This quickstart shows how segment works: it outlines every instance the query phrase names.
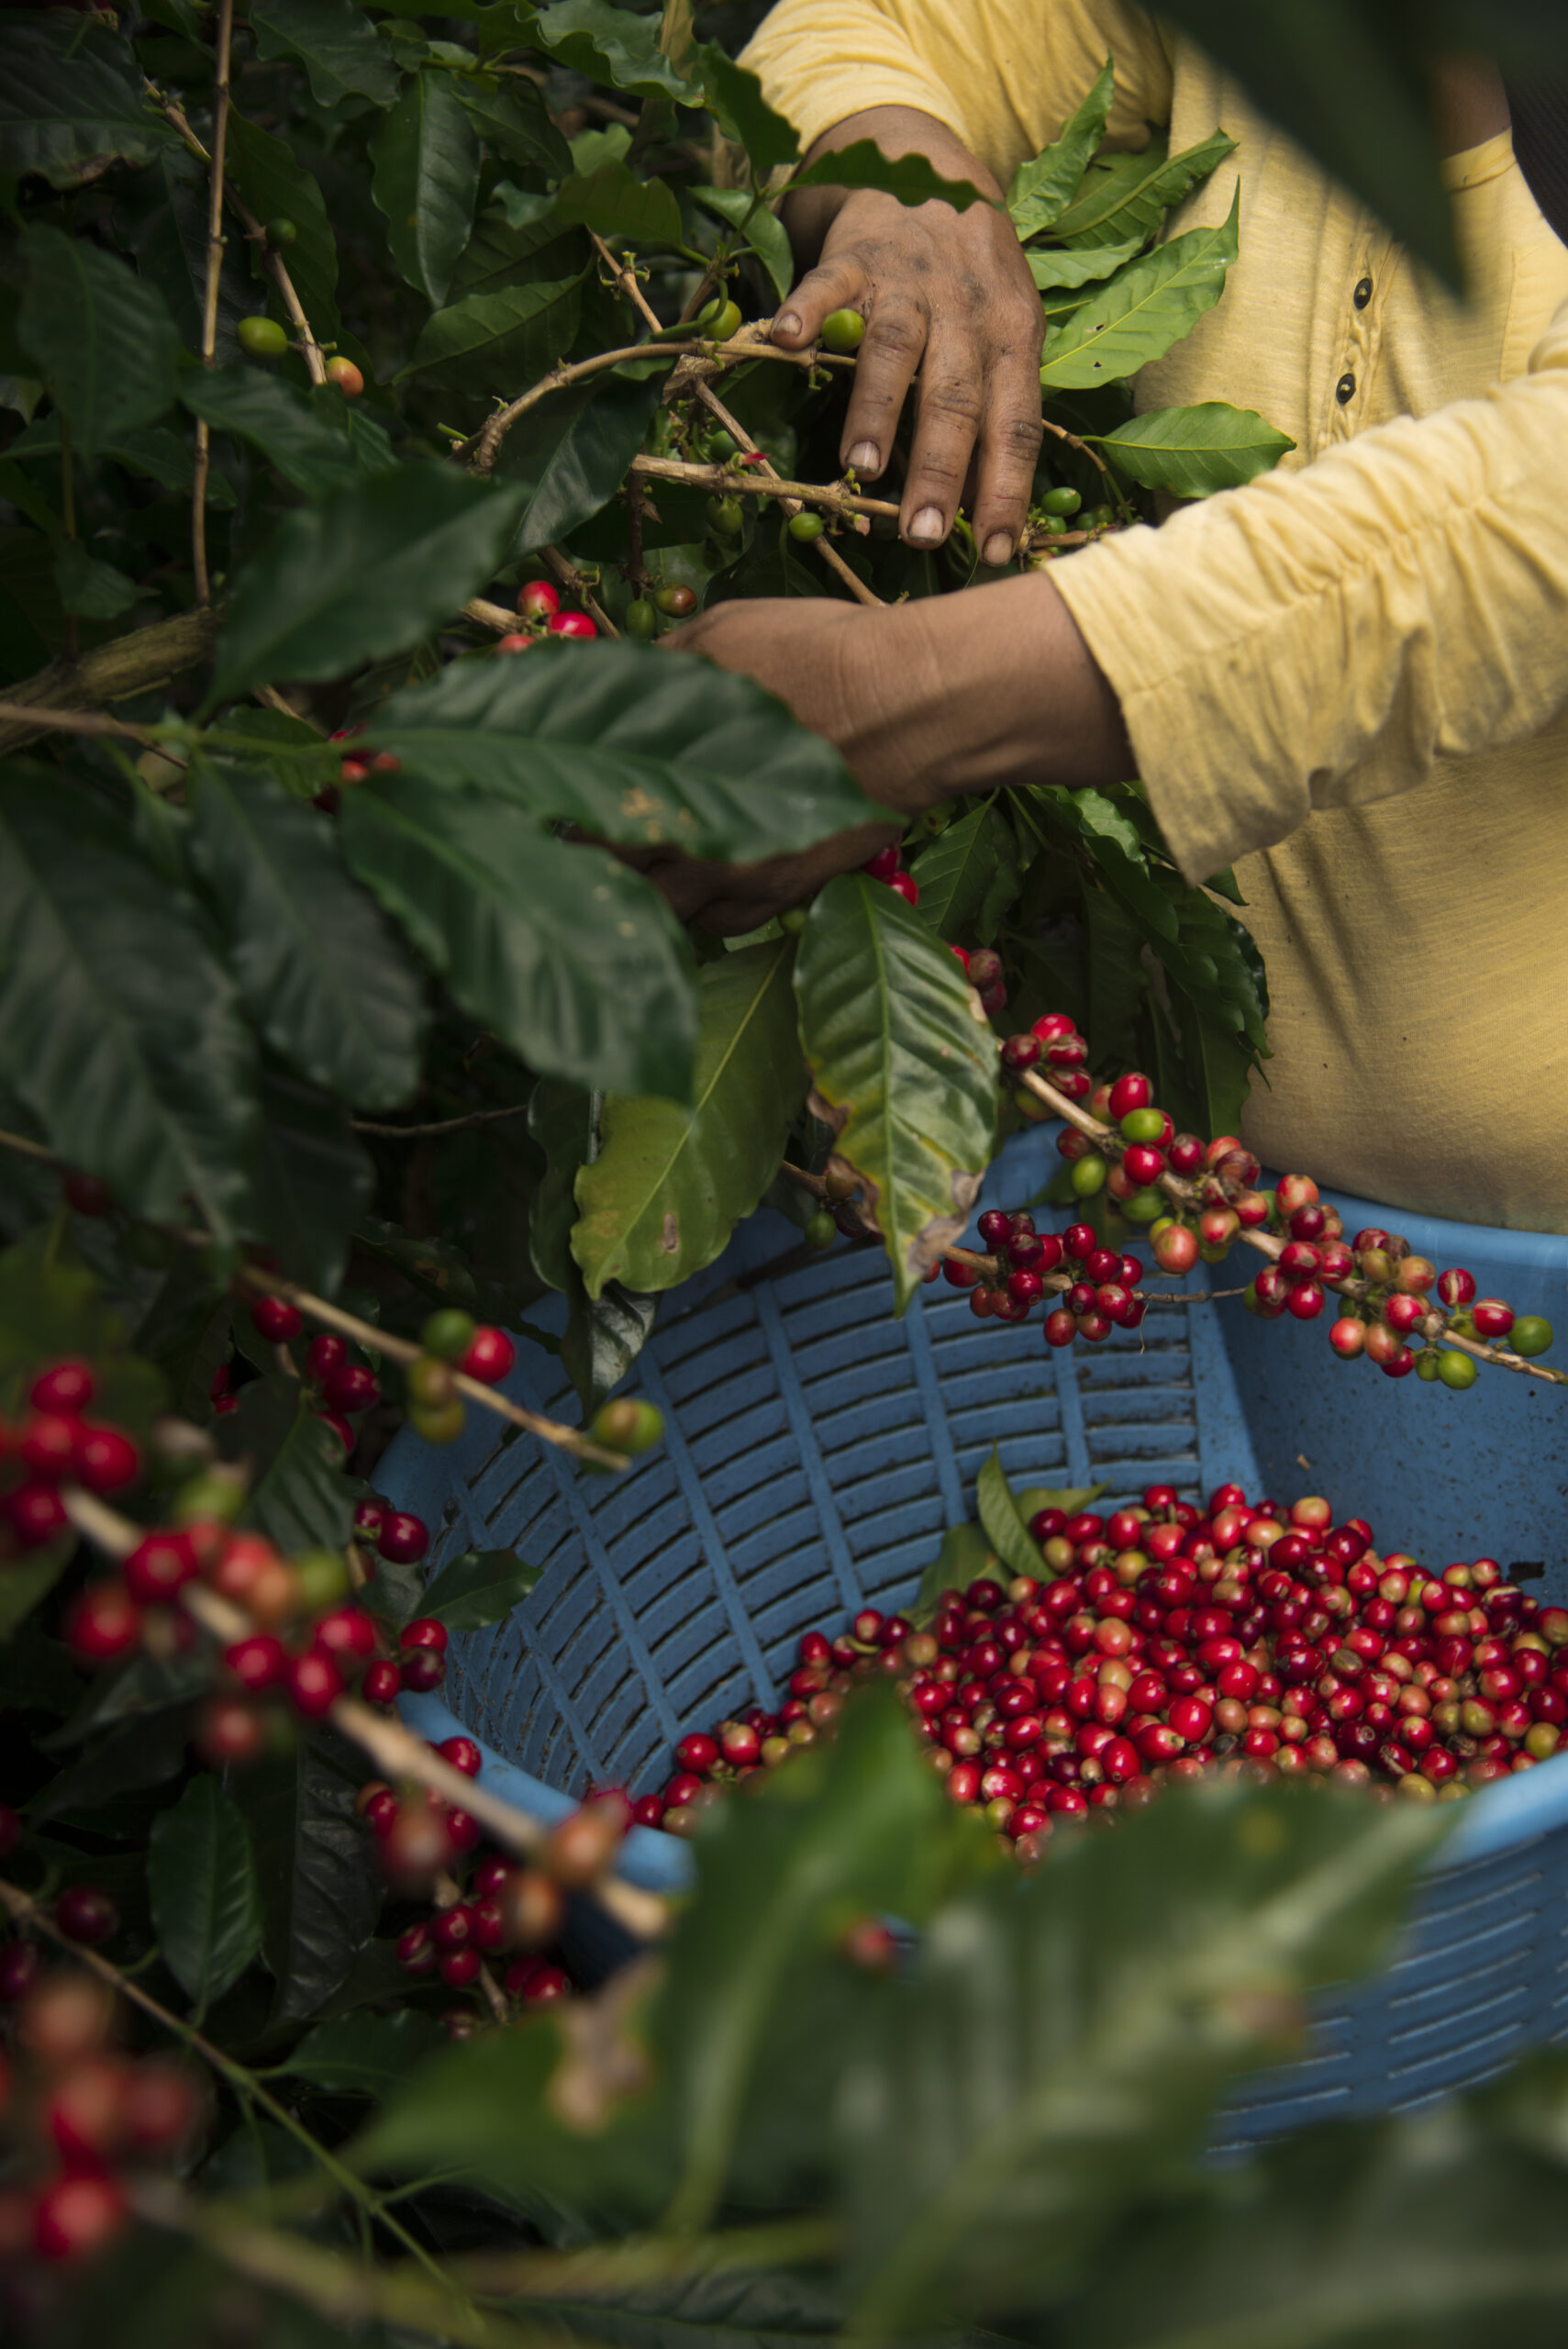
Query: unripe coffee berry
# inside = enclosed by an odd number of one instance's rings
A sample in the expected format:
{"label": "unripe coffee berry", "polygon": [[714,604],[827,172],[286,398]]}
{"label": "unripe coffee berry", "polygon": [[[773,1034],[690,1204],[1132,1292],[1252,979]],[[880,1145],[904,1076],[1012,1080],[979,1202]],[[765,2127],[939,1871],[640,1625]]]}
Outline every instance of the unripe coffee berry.
{"label": "unripe coffee berry", "polygon": [[279,358],[288,349],[288,338],[284,328],[276,321],[264,315],[256,315],[240,319],[235,331],[241,348],[249,356],[255,358]]}
{"label": "unripe coffee berry", "polygon": [[671,584],[658,588],[654,599],[661,612],[670,618],[682,618],[689,616],[696,607],[697,598],[694,590],[686,584]]}
{"label": "unripe coffee berry", "polygon": [[862,312],[847,306],[831,311],[823,320],[819,331],[819,339],[824,348],[832,352],[847,355],[859,351],[866,330],[866,321]]}
{"label": "unripe coffee berry", "polygon": [[789,518],[787,527],[790,537],[799,543],[811,543],[823,537],[826,526],[820,514],[813,511],[804,510]]}
{"label": "unripe coffee berry", "polygon": [[328,382],[336,384],[345,399],[358,398],[364,390],[364,380],[361,371],[352,361],[344,356],[338,355],[327,361],[325,372]]}
{"label": "unripe coffee berry", "polygon": [[588,1431],[593,1442],[631,1456],[639,1456],[662,1440],[663,1430],[662,1417],[654,1406],[639,1398],[624,1397],[606,1401],[595,1414]]}
{"label": "unripe coffee berry", "polygon": [[1519,1316],[1514,1322],[1509,1336],[1513,1350],[1523,1356],[1533,1357],[1548,1351],[1553,1342],[1553,1330],[1551,1322],[1540,1316]]}

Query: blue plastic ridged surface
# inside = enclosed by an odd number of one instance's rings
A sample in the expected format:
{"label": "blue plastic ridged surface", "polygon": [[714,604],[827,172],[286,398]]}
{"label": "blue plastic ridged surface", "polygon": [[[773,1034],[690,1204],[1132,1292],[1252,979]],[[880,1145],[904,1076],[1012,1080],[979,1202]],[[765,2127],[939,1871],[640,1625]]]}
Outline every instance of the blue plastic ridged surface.
{"label": "blue plastic ridged surface", "polygon": [[[510,1546],[543,1571],[535,1592],[509,1621],[455,1642],[442,1695],[404,1701],[406,1718],[432,1738],[463,1726],[487,1748],[486,1783],[553,1815],[596,1783],[655,1788],[669,1773],[673,1739],[756,1700],[773,1707],[806,1628],[838,1628],[859,1606],[907,1604],[947,1528],[974,1516],[974,1481],[994,1441],[1015,1486],[1107,1486],[1105,1508],[1161,1480],[1194,1497],[1231,1478],[1260,1494],[1254,1427],[1277,1449],[1320,1381],[1349,1378],[1407,1404],[1373,1487],[1349,1487],[1315,1432],[1311,1468],[1275,1468],[1275,1494],[1327,1490],[1342,1511],[1364,1510],[1387,1543],[1445,1549],[1440,1530],[1408,1531],[1421,1482],[1421,1436],[1473,1399],[1340,1366],[1318,1330],[1272,1328],[1238,1382],[1221,1314],[1181,1294],[1101,1347],[1047,1351],[1038,1330],[975,1319],[962,1293],[934,1284],[895,1321],[881,1252],[843,1248],[775,1273],[798,1239],[784,1219],[763,1212],[740,1230],[720,1262],[668,1300],[654,1338],[628,1384],[665,1413],[666,1442],[620,1479],[579,1475],[568,1460],[474,1412],[458,1444],[434,1451],[404,1431],[382,1464],[382,1489],[432,1526],[436,1563],[469,1547]],[[1426,1880],[1396,1961],[1375,1980],[1326,1998],[1309,2056],[1250,2084],[1223,2131],[1229,2146],[1318,2118],[1411,2103],[1495,2073],[1525,2047],[1568,2031],[1568,1759],[1473,1798],[1443,1868]],[[1060,1164],[1046,1132],[1018,1138],[992,1172],[980,1205],[1018,1205],[1039,1193]],[[576,1404],[551,1358],[526,1345],[509,1389],[528,1405],[574,1422]],[[690,1853],[676,1839],[639,1829],[627,1852],[628,1873],[660,1887],[686,1881]],[[1540,1444],[1538,1414],[1516,1401],[1518,1453],[1504,1473],[1557,1485],[1562,1454]],[[1495,1460],[1507,1397],[1487,1399]],[[1528,1385],[1496,1372],[1482,1383],[1508,1390]],[[1384,1219],[1351,1201],[1357,1223]]]}

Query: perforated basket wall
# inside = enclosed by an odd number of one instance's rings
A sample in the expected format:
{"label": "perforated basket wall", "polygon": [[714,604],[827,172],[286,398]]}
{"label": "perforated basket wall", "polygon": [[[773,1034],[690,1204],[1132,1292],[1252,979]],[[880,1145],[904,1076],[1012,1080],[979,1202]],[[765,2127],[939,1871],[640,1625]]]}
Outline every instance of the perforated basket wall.
{"label": "perforated basket wall", "polygon": [[[655,1788],[669,1773],[674,1739],[754,1700],[773,1707],[805,1629],[839,1626],[862,1604],[907,1604],[947,1528],[973,1518],[975,1476],[995,1441],[1015,1486],[1106,1485],[1106,1508],[1162,1480],[1195,1497],[1230,1478],[1261,1491],[1251,1438],[1218,1314],[1180,1292],[1101,1348],[1050,1352],[1038,1330],[975,1319],[964,1294],[934,1284],[895,1321],[881,1252],[843,1247],[799,1264],[796,1233],[780,1216],[762,1213],[742,1229],[721,1262],[671,1298],[629,1384],[664,1412],[666,1442],[621,1479],[590,1476],[526,1436],[496,1441],[495,1421],[475,1411],[460,1443],[438,1452],[403,1433],[382,1464],[381,1487],[436,1529],[435,1562],[472,1547],[511,1546],[542,1571],[536,1590],[509,1621],[454,1642],[446,1689],[405,1708],[430,1736],[461,1723],[485,1744],[498,1791],[516,1769],[534,1807],[561,1809],[595,1783]],[[1415,2099],[1489,2073],[1568,2021],[1568,1761],[1478,1798],[1463,1830],[1467,1857],[1429,1880],[1406,1948],[1386,1976],[1326,2005],[1311,2057],[1260,2081],[1227,2124],[1232,2143],[1311,2117]],[[1010,1144],[981,1203],[1017,1206],[1039,1194],[1059,1163],[1044,1133]],[[511,1387],[518,1399],[574,1423],[576,1402],[547,1354],[525,1345]],[[1330,1350],[1293,1329],[1266,1331],[1285,1382],[1337,1372]],[[637,1830],[628,1861],[647,1882],[683,1881],[690,1854],[674,1839]],[[1337,1490],[1332,1462],[1320,1458],[1283,1488]]]}

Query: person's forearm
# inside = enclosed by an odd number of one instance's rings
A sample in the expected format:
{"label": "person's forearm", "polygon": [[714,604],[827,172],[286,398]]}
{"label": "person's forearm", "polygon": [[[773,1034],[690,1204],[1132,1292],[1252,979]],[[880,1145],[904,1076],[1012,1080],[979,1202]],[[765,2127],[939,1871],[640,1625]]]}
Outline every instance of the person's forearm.
{"label": "person's forearm", "polygon": [[1024,784],[1055,784],[1074,787],[1126,780],[1137,772],[1118,698],[1049,575],[1036,573],[960,596],[933,597],[898,607],[878,624],[876,701],[887,717],[891,762],[903,774],[897,803],[913,813],[945,797]]}
{"label": "person's forearm", "polygon": [[[882,106],[848,117],[819,138],[806,158],[809,162],[864,139],[872,139],[891,161],[913,153],[922,153],[945,178],[969,182],[996,202],[1003,193],[991,173],[937,117],[910,107]],[[785,199],[780,212],[800,269],[815,266],[826,237],[850,193],[840,187],[810,188]]]}

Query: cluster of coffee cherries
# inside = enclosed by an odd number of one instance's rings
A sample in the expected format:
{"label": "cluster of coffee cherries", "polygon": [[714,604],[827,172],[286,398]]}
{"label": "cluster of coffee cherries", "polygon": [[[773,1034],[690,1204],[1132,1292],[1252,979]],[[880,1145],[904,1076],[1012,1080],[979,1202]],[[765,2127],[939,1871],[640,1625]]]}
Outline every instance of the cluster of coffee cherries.
{"label": "cluster of coffee cherries", "polygon": [[584,612],[562,609],[559,592],[549,581],[538,580],[526,583],[517,593],[517,607],[528,629],[501,635],[495,649],[498,654],[512,654],[527,650],[550,636],[569,640],[593,640],[599,634],[595,621]]}
{"label": "cluster of coffee cherries", "polygon": [[979,1230],[998,1268],[994,1277],[951,1256],[941,1264],[942,1275],[951,1286],[970,1291],[971,1310],[979,1318],[1012,1322],[1027,1320],[1035,1306],[1056,1295],[1061,1300],[1044,1315],[1044,1337],[1049,1347],[1064,1347],[1079,1339],[1102,1342],[1116,1326],[1135,1330],[1144,1319],[1148,1301],[1137,1288],[1146,1271],[1140,1258],[1104,1245],[1091,1225],[1075,1222],[1061,1234],[1037,1232],[1032,1215],[1026,1211],[988,1210],[979,1219]]}
{"label": "cluster of coffee cherries", "polygon": [[[568,1995],[573,1985],[557,1950],[573,1892],[590,1892],[614,1865],[633,1811],[619,1789],[598,1790],[550,1832],[534,1861],[525,1864],[480,1845],[480,1830],[471,1815],[417,1785],[397,1788],[377,1779],[361,1787],[356,1806],[377,1839],[382,1869],[394,1891],[407,1898],[435,1891],[435,1904],[403,1929],[395,1945],[398,1963],[415,1978],[438,1974],[447,1987],[473,1988],[490,1960],[505,1961],[498,1987],[525,2007],[539,2007]],[[478,1777],[484,1756],[473,1740],[455,1734],[430,1749],[465,1777]]]}
{"label": "cluster of coffee cherries", "polygon": [[[426,1442],[446,1444],[462,1433],[466,1413],[455,1381],[459,1375],[488,1386],[501,1383],[516,1364],[516,1348],[511,1339],[496,1327],[480,1324],[460,1308],[441,1308],[428,1317],[421,1331],[421,1353],[405,1372],[409,1421]],[[306,1376],[318,1395],[318,1416],[338,1434],[346,1450],[352,1450],[355,1435],[350,1420],[382,1399],[381,1382],[343,1337],[323,1331],[311,1340],[306,1357]],[[285,1345],[302,1336],[305,1323],[298,1308],[283,1298],[268,1296],[252,1302],[250,1315],[258,1334],[269,1343]],[[223,1375],[213,1407],[219,1412],[239,1408],[229,1377]]]}
{"label": "cluster of coffee cherries", "polygon": [[1065,1819],[1147,1804],[1162,1787],[1217,1771],[1312,1776],[1419,1801],[1451,1800],[1491,1780],[1534,1766],[1557,1752],[1568,1711],[1568,1609],[1540,1607],[1487,1558],[1431,1572],[1402,1551],[1379,1554],[1365,1520],[1336,1521],[1326,1498],[1249,1504],[1239,1486],[1226,1485],[1201,1509],[1164,1485],[1108,1515],[1043,1510],[1030,1521],[1041,1571],[943,1592],[928,1628],[867,1608],[845,1634],[806,1633],[779,1711],[753,1709],[677,1744],[675,1776],[634,1808],[639,1821],[680,1831],[718,1785],[773,1765],[828,1732],[856,1681],[884,1674],[895,1681],[954,1802],[976,1806],[1029,1859]]}
{"label": "cluster of coffee cherries", "polygon": [[49,1968],[38,1941],[14,1938],[0,1948],[0,1999],[8,2025],[0,2051],[0,2126],[12,2148],[0,2190],[0,2266],[14,2276],[19,2263],[68,2264],[102,2250],[128,2223],[138,2178],[167,2168],[187,2155],[201,2136],[209,2106],[206,2084],[176,2059],[132,2054],[122,2045],[124,2018],[107,1987],[75,1965]]}
{"label": "cluster of coffee cherries", "polygon": [[[1172,1117],[1155,1104],[1151,1079],[1138,1071],[1098,1084],[1088,1071],[1088,1047],[1067,1014],[1047,1014],[1000,1046],[1003,1065],[1016,1074],[1039,1067],[1056,1090],[1111,1130],[1104,1146],[1068,1124],[1057,1138],[1074,1195],[1085,1200],[1106,1191],[1126,1220],[1148,1227],[1155,1263],[1165,1275],[1184,1276],[1200,1261],[1218,1264],[1245,1232],[1266,1232],[1279,1247],[1244,1292],[1249,1309],[1262,1319],[1318,1319],[1336,1292],[1341,1310],[1330,1328],[1330,1342],[1342,1360],[1365,1357],[1396,1380],[1410,1374],[1462,1392],[1476,1381],[1477,1358],[1443,1338],[1508,1342],[1515,1354],[1531,1359],[1552,1345],[1552,1326],[1540,1316],[1517,1315],[1503,1299],[1478,1297],[1475,1278],[1462,1266],[1440,1270],[1397,1233],[1370,1226],[1347,1241],[1343,1220],[1307,1175],[1286,1174],[1273,1192],[1260,1188],[1260,1163],[1234,1135],[1206,1141],[1176,1130]],[[1052,1113],[1026,1085],[1013,1097],[1022,1115],[1038,1123]],[[982,1219],[982,1237],[1006,1250],[1006,1238],[995,1217]],[[1075,1314],[1076,1335],[1108,1335]],[[1174,1197],[1162,1186],[1167,1176],[1181,1178],[1184,1195]],[[1060,1333],[1052,1342],[1069,1342],[1065,1324],[1053,1314]]]}
{"label": "cluster of coffee cherries", "polygon": [[[344,751],[340,760],[337,789],[318,796],[316,803],[335,813],[341,790],[356,787],[373,775],[392,775],[401,771],[401,760],[392,751],[367,752],[363,757],[357,751]],[[350,743],[364,732],[363,723],[333,730],[329,738],[333,742]]]}
{"label": "cluster of coffee cherries", "polygon": [[105,1497],[128,1488],[138,1482],[143,1470],[139,1448],[125,1430],[90,1415],[99,1386],[96,1373],[87,1362],[70,1358],[46,1367],[31,1382],[24,1415],[16,1425],[0,1420],[0,1564],[51,1542],[68,1531],[69,1521],[61,1487],[72,1485]]}

